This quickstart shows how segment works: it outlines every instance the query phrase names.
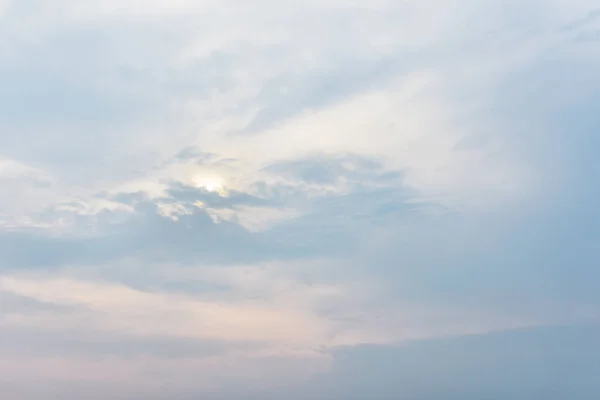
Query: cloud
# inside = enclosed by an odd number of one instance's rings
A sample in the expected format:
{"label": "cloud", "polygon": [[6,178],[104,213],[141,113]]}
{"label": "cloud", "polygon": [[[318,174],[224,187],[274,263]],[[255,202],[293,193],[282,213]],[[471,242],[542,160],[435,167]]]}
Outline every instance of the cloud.
{"label": "cloud", "polygon": [[[324,390],[342,397],[346,382],[357,382],[356,396],[435,398],[429,376],[439,380],[447,399],[490,393],[502,385],[485,375],[479,392],[463,377],[476,372],[481,359],[446,368],[436,343],[453,337],[467,356],[482,349],[498,359],[521,338],[507,333],[501,346],[477,343],[495,332],[529,329],[534,337],[545,338],[539,328],[597,320],[598,171],[598,104],[597,7],[592,0],[495,2],[326,0],[297,3],[266,0],[252,2],[133,0],[90,2],[0,1],[0,324],[0,390],[16,398],[133,398],[238,398],[242,395],[290,399]],[[522,379],[501,381],[514,397],[541,392],[546,381],[527,363]],[[360,386],[399,369],[403,379],[419,378],[411,388]],[[559,368],[594,370],[559,357],[546,363]],[[366,356],[344,371],[344,354],[364,351]],[[514,357],[498,368],[504,372],[524,364]],[[399,356],[379,361],[375,345]],[[409,342],[434,350],[412,353],[403,346]],[[573,386],[565,385],[563,398],[579,393]],[[523,356],[538,354],[523,344]]]}
{"label": "cloud", "polygon": [[[336,356],[332,374],[314,379],[317,390],[296,392],[294,398],[319,399],[324,392],[331,399],[362,399],[372,395],[382,399],[390,399],[398,395],[419,399],[437,399],[454,398],[475,399],[483,397],[499,400],[508,397],[525,398],[531,395],[554,399],[573,394],[582,399],[593,399],[600,389],[591,376],[597,371],[595,343],[597,342],[598,324],[566,327],[552,327],[521,330],[512,332],[412,343],[392,350],[384,347],[364,347],[345,350]],[[380,371],[376,376],[369,371],[372,367]],[[456,392],[460,387],[460,397]]]}
{"label": "cloud", "polygon": [[[366,344],[396,344],[405,341],[473,334],[546,324],[550,321],[531,319],[535,314],[515,310],[503,316],[501,310],[429,307],[410,303],[390,305],[385,297],[377,296],[382,284],[362,282],[346,276],[348,272],[331,266],[330,261],[311,265],[301,262],[286,265],[274,264],[222,267],[141,266],[137,263],[98,268],[73,267],[57,273],[5,273],[0,280],[0,297],[5,307],[1,315],[0,353],[6,366],[6,383],[34,379],[44,385],[68,379],[77,382],[76,386],[58,386],[61,391],[103,384],[118,389],[119,393],[134,391],[139,395],[159,387],[177,394],[187,390],[197,393],[216,392],[227,395],[220,382],[232,380],[252,391],[273,390],[283,382],[290,385],[329,371],[335,350]],[[52,375],[43,375],[43,368],[53,367]],[[8,370],[8,362],[17,367]]]}

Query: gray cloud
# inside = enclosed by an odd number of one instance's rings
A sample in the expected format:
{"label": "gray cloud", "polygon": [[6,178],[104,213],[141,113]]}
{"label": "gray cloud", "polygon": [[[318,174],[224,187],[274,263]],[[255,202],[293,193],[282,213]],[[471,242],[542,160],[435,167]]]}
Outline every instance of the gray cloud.
{"label": "gray cloud", "polygon": [[377,348],[369,347],[345,350],[337,357],[331,375],[320,380],[319,391],[302,398],[319,399],[324,395],[333,399],[364,399],[370,396],[380,399],[391,399],[404,396],[416,399],[477,399],[483,397],[493,399],[524,399],[537,396],[549,399],[560,399],[566,396],[575,396],[579,399],[592,399],[600,393],[600,386],[594,383],[593,375],[598,373],[597,356],[598,325],[548,328],[409,344],[398,348],[381,347]]}

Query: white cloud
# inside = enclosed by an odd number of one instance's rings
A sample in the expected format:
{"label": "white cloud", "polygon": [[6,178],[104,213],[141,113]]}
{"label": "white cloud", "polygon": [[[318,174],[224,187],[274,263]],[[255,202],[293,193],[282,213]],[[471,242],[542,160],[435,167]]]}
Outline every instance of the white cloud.
{"label": "white cloud", "polygon": [[[142,291],[119,285],[79,281],[66,278],[30,279],[3,277],[0,283],[3,291],[30,298],[46,303],[63,306],[76,307],[73,315],[45,315],[30,317],[18,315],[5,315],[4,319],[6,323],[32,325],[39,328],[58,328],[93,329],[122,331],[136,335],[154,335],[234,342],[280,343],[307,348],[318,347],[327,337],[331,327],[329,322],[300,305],[240,298],[233,302],[218,299],[205,300],[189,295],[174,293],[155,293]],[[77,311],[78,307],[85,307],[83,312]]]}
{"label": "white cloud", "polygon": [[[278,178],[260,171],[271,163],[319,153],[368,155],[383,161],[386,168],[401,170],[416,199],[436,202],[456,208],[485,207],[521,200],[530,190],[536,173],[526,161],[512,156],[515,145],[482,121],[469,119],[473,103],[490,104],[493,88],[505,75],[529,62],[536,53],[551,46],[557,39],[540,35],[513,47],[501,56],[481,51],[479,45],[467,36],[470,32],[488,32],[490,17],[498,11],[495,3],[484,6],[468,1],[457,7],[452,1],[396,2],[338,1],[295,4],[267,1],[246,5],[212,1],[90,2],[61,1],[53,18],[41,2],[26,24],[37,25],[52,21],[32,44],[36,49],[47,39],[92,22],[100,31],[109,32],[92,58],[103,58],[88,68],[81,68],[83,60],[70,64],[52,60],[56,74],[77,87],[87,88],[112,100],[128,98],[140,105],[142,114],[105,126],[75,120],[55,126],[43,126],[47,137],[77,138],[82,128],[100,139],[104,149],[79,168],[66,167],[54,161],[45,167],[62,182],[52,190],[63,198],[83,197],[90,202],[97,192],[141,188],[161,195],[165,180],[192,181],[200,174],[215,174],[228,188],[251,192],[254,183]],[[333,96],[330,100],[313,105],[302,96],[307,87],[314,91],[336,76],[366,62],[375,66],[370,76],[350,76],[345,86],[358,85],[341,97],[322,89],[322,97]],[[164,166],[166,159],[191,145],[224,159],[235,158],[234,163],[205,166],[186,163]],[[583,13],[589,5],[582,1],[563,16],[564,5],[551,3],[540,9],[540,20],[553,27]],[[490,143],[481,148],[457,149],[457,144],[485,130]],[[522,8],[511,4],[492,24],[502,29]],[[77,141],[72,151],[95,153],[98,140]],[[149,28],[166,34],[165,40],[148,42]],[[47,158],[50,147],[33,148],[29,152]],[[22,62],[19,52],[7,52],[13,65]],[[125,31],[112,31],[129,19],[136,22]],[[445,56],[440,46],[456,50],[457,57]],[[383,67],[389,58],[398,59],[388,71]],[[101,160],[108,151],[112,157],[111,166]],[[414,56],[413,48],[421,48],[425,56]],[[457,102],[456,89],[468,94]],[[57,199],[38,200],[46,207]],[[262,119],[269,121],[252,128],[254,122]],[[15,37],[25,37],[22,31],[14,30]],[[270,110],[287,106],[288,112]],[[512,31],[525,34],[520,26]]]}
{"label": "white cloud", "polygon": [[[308,351],[361,344],[379,344],[509,329],[553,323],[554,315],[548,315],[535,308],[503,311],[484,308],[456,309],[431,303],[390,303],[386,293],[393,288],[382,282],[355,281],[356,278],[343,278],[343,270],[321,262],[312,265],[301,263],[220,267],[182,268],[171,265],[165,268],[145,266],[147,279],[160,285],[168,283],[177,287],[183,284],[192,290],[140,289],[116,282],[102,281],[101,277],[107,273],[100,270],[86,277],[80,268],[62,274],[45,276],[26,274],[6,275],[0,278],[0,291],[63,308],[31,314],[12,313],[10,309],[2,314],[2,325],[40,329],[112,332],[142,337],[167,337],[231,343],[250,343],[266,351],[276,349],[281,352]],[[135,267],[130,273],[143,270]],[[127,266],[119,265],[120,271]]]}
{"label": "white cloud", "polygon": [[[34,380],[42,385],[53,384],[56,390],[89,392],[97,384],[108,385],[119,393],[149,393],[157,390],[161,393],[210,392],[228,393],[222,382],[236,383],[236,387],[262,391],[285,385],[306,382],[312,377],[330,371],[333,350],[366,344],[393,345],[405,342],[517,329],[583,320],[595,314],[582,315],[579,307],[568,309],[561,317],[544,307],[460,307],[431,303],[397,302],[388,296],[394,285],[350,275],[346,267],[324,262],[269,263],[260,265],[180,267],[174,265],[154,266],[135,263],[124,263],[98,268],[77,267],[56,272],[3,274],[0,278],[0,294],[10,294],[39,303],[25,312],[8,306],[0,312],[0,328],[5,332],[34,332],[40,339],[46,335],[76,337],[85,343],[92,356],[72,354],[67,349],[64,357],[57,358],[34,347],[34,353],[0,359],[0,380],[14,384]],[[211,354],[170,357],[152,353],[152,345],[134,357],[93,349],[99,343],[114,341],[118,338],[130,338],[139,343],[157,338],[167,338],[172,341],[190,340],[214,349]],[[131,284],[120,283],[119,276]],[[56,384],[68,381],[77,385]]]}
{"label": "white cloud", "polygon": [[[551,138],[555,117],[578,99],[597,93],[595,44],[580,38],[593,36],[599,21],[593,0],[529,2],[338,0],[282,1],[184,0],[30,1],[0,1],[0,266],[0,293],[27,303],[27,309],[0,307],[0,329],[12,332],[34,332],[41,336],[98,335],[100,341],[124,337],[139,343],[157,338],[215,346],[215,355],[174,359],[146,354],[136,357],[76,354],[63,359],[43,354],[0,356],[0,381],[78,381],[97,385],[113,398],[107,387],[176,393],[187,390],[221,391],[233,381],[261,388],[327,371],[336,348],[475,334],[594,318],[597,312],[550,292],[548,280],[569,281],[553,262],[578,258],[562,248],[571,221],[592,220],[580,209],[575,217],[548,213],[555,193],[566,185],[570,160],[553,158],[567,140]],[[563,74],[559,59],[578,65]],[[586,239],[567,249],[589,249]],[[511,288],[510,305],[499,293]],[[522,283],[505,276],[524,274]]]}
{"label": "white cloud", "polygon": [[239,207],[218,209],[210,208],[206,208],[207,213],[209,214],[215,223],[226,221],[237,223],[249,231],[254,232],[259,232],[267,230],[279,224],[280,222],[292,219],[300,214],[298,211],[287,209],[282,210],[274,208],[241,206]]}
{"label": "white cloud", "polygon": [[[437,1],[425,5],[413,1],[400,6],[387,2],[329,2],[294,6],[272,1],[234,7],[222,2],[98,2],[86,3],[65,1],[60,8],[69,18],[50,28],[56,32],[94,16],[108,28],[123,18],[142,17],[139,37],[134,29],[132,39],[110,40],[101,55],[116,61],[105,65],[108,71],[97,71],[106,81],[102,88],[97,80],[73,74],[66,79],[77,85],[87,85],[116,97],[130,94],[155,99],[159,116],[117,128],[118,135],[111,133],[112,147],[122,147],[117,160],[121,168],[102,171],[103,166],[85,166],[89,173],[101,175],[85,184],[96,190],[105,190],[96,182],[122,182],[132,168],[145,170],[191,144],[224,158],[238,158],[238,166],[229,174],[238,177],[231,185],[254,180],[257,170],[273,161],[298,157],[316,152],[366,154],[381,158],[392,167],[407,170],[406,183],[423,192],[422,197],[460,203],[492,201],[474,197],[491,187],[495,188],[494,200],[522,191],[523,166],[513,166],[515,160],[490,160],[487,151],[456,152],[453,147],[462,138],[477,132],[481,127],[454,123],[462,110],[447,100],[447,77],[443,63],[433,68],[418,67],[410,57],[408,69],[383,78],[385,90],[381,85],[354,93],[350,97],[314,110],[301,103],[291,116],[267,126],[254,134],[231,135],[277,104],[261,93],[278,81],[280,86],[303,84],[302,80],[330,72],[343,71],[346,65],[367,60],[375,64],[391,53],[404,52],[405,47],[445,41],[473,5],[467,4],[464,16],[456,10],[451,2]],[[156,43],[150,48],[140,46],[146,24],[170,18],[164,11],[174,12],[179,18],[166,23],[176,29],[171,41]],[[117,77],[119,68],[131,68],[146,81],[140,84]],[[229,82],[225,91],[202,79],[206,73]],[[187,93],[172,87],[178,82],[189,87],[201,83],[201,92]],[[357,25],[355,29],[333,30],[329,28],[333,22],[346,22]],[[379,38],[390,43],[388,50],[381,52],[372,46]],[[226,66],[218,66],[215,51],[224,53]],[[317,25],[308,36],[305,28],[310,20]],[[60,168],[61,174],[79,174],[78,170]],[[150,51],[161,56],[150,60],[145,55]],[[99,136],[107,129],[115,132],[115,126],[100,129]],[[226,21],[236,28],[223,30]],[[69,195],[73,195],[73,188],[62,187]],[[392,16],[407,19],[401,25]],[[230,38],[224,41],[217,40],[222,33]],[[485,171],[484,176],[474,176],[474,171]],[[191,25],[190,16],[201,18]],[[174,170],[170,177],[182,179]],[[65,72],[74,68],[64,64]]]}

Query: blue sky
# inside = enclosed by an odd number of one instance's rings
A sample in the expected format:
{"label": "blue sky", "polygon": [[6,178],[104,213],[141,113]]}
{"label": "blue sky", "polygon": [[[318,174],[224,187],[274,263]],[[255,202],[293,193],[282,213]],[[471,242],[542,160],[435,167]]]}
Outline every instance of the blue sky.
{"label": "blue sky", "polygon": [[600,10],[594,1],[309,0],[305,1],[159,0],[0,0],[0,392],[8,399],[191,399],[356,400],[597,399],[600,394],[599,331],[600,151]]}

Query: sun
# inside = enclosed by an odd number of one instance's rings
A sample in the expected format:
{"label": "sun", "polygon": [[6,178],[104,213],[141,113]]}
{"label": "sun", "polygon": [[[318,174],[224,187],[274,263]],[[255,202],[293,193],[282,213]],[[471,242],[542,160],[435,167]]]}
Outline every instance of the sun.
{"label": "sun", "polygon": [[201,188],[209,192],[217,193],[223,196],[226,194],[224,180],[218,176],[212,175],[197,175],[194,179],[194,183],[196,187]]}
{"label": "sun", "polygon": [[203,186],[207,191],[212,192],[217,192],[221,190],[222,188],[222,183],[215,180],[206,180],[208,181],[204,182]]}

